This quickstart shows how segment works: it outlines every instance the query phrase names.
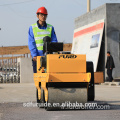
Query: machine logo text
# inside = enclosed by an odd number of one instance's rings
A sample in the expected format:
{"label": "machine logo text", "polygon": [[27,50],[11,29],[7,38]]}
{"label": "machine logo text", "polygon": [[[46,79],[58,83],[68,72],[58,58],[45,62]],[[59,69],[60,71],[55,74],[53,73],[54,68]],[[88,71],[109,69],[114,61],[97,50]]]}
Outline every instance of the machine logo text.
{"label": "machine logo text", "polygon": [[61,55],[60,54],[59,59],[62,58],[66,59],[66,58],[70,59],[68,58],[74,59],[72,58],[77,58],[77,55]]}

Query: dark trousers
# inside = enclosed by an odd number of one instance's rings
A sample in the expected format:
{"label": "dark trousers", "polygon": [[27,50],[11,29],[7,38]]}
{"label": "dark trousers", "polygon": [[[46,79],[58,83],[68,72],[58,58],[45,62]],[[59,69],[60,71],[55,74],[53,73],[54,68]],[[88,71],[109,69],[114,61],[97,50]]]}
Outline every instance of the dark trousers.
{"label": "dark trousers", "polygon": [[33,72],[33,73],[37,73],[37,70],[36,61],[34,61],[32,60]]}
{"label": "dark trousers", "polygon": [[110,82],[112,82],[113,79],[112,74],[112,69],[107,69],[107,74]]}

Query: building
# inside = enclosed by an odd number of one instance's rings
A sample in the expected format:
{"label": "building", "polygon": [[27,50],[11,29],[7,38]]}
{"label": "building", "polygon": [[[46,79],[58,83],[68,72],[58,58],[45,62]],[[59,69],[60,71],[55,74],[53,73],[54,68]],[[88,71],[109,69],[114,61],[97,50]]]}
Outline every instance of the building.
{"label": "building", "polygon": [[75,29],[76,29],[89,24],[99,20],[104,19],[105,21],[104,33],[103,34],[101,46],[100,51],[98,63],[97,67],[97,71],[104,71],[105,78],[107,76],[106,73],[105,67],[107,56],[106,57],[107,51],[110,51],[114,59],[115,65],[116,66],[114,70],[113,71],[113,77],[116,78],[120,77],[120,4],[118,3],[107,3],[81,16],[76,18],[75,21]]}

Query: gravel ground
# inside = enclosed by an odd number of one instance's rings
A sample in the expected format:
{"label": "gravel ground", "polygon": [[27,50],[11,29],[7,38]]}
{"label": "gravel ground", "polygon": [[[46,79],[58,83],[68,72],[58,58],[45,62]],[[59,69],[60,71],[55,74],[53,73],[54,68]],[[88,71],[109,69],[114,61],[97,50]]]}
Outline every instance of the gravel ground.
{"label": "gravel ground", "polygon": [[27,106],[29,102],[29,105],[31,102],[35,104],[32,105],[36,105],[35,102],[36,102],[35,97],[35,88],[34,84],[0,84],[0,120],[44,120],[81,120],[102,120],[120,120],[120,86],[116,86],[96,85],[95,88],[95,99],[94,103],[97,103],[98,106],[108,106],[108,108],[106,109],[101,109],[100,107],[96,109],[91,110],[90,108],[86,110],[61,110],[51,111],[47,111],[43,108],[39,108],[36,106],[34,106],[24,107],[25,103]]}

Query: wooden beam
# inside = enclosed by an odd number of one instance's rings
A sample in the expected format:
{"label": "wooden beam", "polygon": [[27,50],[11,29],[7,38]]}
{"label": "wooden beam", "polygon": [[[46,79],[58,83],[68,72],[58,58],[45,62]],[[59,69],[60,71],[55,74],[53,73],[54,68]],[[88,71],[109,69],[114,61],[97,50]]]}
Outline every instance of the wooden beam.
{"label": "wooden beam", "polygon": [[[29,50],[28,46],[14,46],[10,47],[0,47],[0,52],[1,50],[0,55],[4,56],[2,55],[13,55],[11,54],[17,55],[21,55],[19,54],[23,55],[26,54],[30,54],[30,50]],[[70,44],[68,43],[69,44],[64,44],[63,51],[71,51],[72,46],[71,42]],[[3,57],[3,59],[4,59],[4,58]]]}
{"label": "wooden beam", "polygon": [[4,55],[17,54],[23,54],[30,53],[29,48],[28,50],[28,46],[19,46],[15,47],[0,47],[0,51],[4,51],[0,53],[0,55]]}

